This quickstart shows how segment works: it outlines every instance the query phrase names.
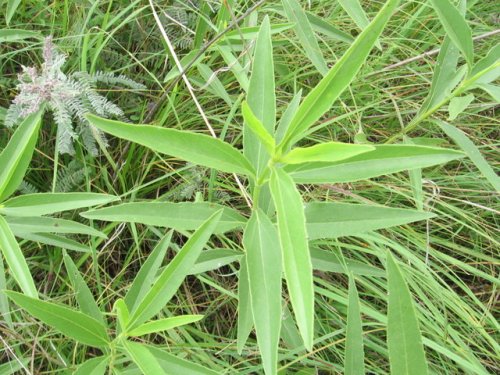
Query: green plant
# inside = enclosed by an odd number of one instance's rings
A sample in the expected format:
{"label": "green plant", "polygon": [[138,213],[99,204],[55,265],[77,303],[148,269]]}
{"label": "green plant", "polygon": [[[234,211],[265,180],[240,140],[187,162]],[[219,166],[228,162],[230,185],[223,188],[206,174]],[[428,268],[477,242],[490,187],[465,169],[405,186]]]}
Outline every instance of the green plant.
{"label": "green plant", "polygon": [[[356,181],[405,170],[413,170],[438,164],[463,157],[462,153],[441,148],[412,145],[380,145],[328,142],[306,147],[293,147],[311,132],[311,127],[329,108],[354,78],[385,25],[399,2],[389,0],[372,22],[362,32],[343,56],[296,108],[276,126],[273,62],[269,20],[265,19],[258,34],[247,100],[241,107],[245,123],[242,154],[228,143],[200,134],[144,125],[130,125],[88,115],[88,120],[96,127],[107,133],[141,144],[155,151],[225,172],[247,176],[252,192],[252,209],[248,221],[226,207],[220,224],[227,221],[229,226],[217,230],[221,232],[243,227],[245,255],[240,261],[238,346],[241,350],[254,324],[266,374],[276,374],[281,323],[280,318],[282,309],[281,268],[287,284],[288,294],[305,349],[312,350],[314,335],[314,297],[312,273],[314,261],[309,245],[315,239],[359,234],[372,229],[384,228],[430,217],[430,213],[394,209],[369,205],[319,202],[304,202],[297,184],[320,184]],[[207,216],[220,208],[198,203],[183,203],[182,208],[173,203],[144,203],[128,204],[86,212],[83,216],[94,219],[135,222],[163,226],[181,230],[194,230]],[[395,368],[400,368],[397,361],[417,350],[424,354],[408,291],[402,288],[404,281],[393,281],[399,271],[389,256],[389,290],[405,297],[389,303],[389,330],[407,331],[410,341],[401,340],[404,336],[390,336],[389,341]],[[416,366],[397,371],[414,374],[427,372],[424,355],[414,358]],[[239,218],[230,224],[229,216]],[[405,325],[402,318],[410,319]]]}
{"label": "green plant", "polygon": [[[74,373],[78,375],[97,374],[104,374],[108,368],[108,374],[119,373],[125,370],[138,370],[145,375],[182,373],[197,374],[216,374],[216,372],[174,356],[154,346],[134,341],[134,338],[168,330],[200,320],[203,315],[186,315],[150,321],[151,317],[155,316],[174,295],[188,272],[192,268],[214,229],[221,215],[220,210],[206,220],[190,238],[168,265],[157,275],[158,271],[170,243],[172,232],[168,233],[158,244],[136,277],[124,299],[117,299],[114,305],[115,324],[110,328],[105,316],[98,306],[89,288],[78,271],[76,266],[68,255],[64,254],[64,262],[81,311],[76,311],[65,306],[37,299],[24,294],[9,291],[5,292],[11,300],[34,316],[71,339],[102,351],[102,355],[90,359],[80,365]],[[109,330],[115,331],[115,337],[110,339]]]}

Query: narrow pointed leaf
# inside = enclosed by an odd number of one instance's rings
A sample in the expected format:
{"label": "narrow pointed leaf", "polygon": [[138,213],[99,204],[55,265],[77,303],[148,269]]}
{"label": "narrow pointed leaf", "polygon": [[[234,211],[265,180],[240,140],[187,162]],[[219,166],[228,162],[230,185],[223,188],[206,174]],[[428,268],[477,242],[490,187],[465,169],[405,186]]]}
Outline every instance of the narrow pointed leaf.
{"label": "narrow pointed leaf", "polygon": [[107,365],[110,357],[104,356],[92,358],[82,363],[72,375],[104,375],[106,371]]}
{"label": "narrow pointed leaf", "polygon": [[341,259],[340,255],[336,254],[335,252],[312,247],[311,250],[311,257],[313,269],[325,272],[344,273],[352,273],[356,275],[360,275],[380,277],[385,277],[385,273],[383,270],[365,263],[347,259]]}
{"label": "narrow pointed leaf", "polygon": [[14,236],[4,218],[0,215],[0,249],[5,259],[11,275],[14,278],[21,289],[26,295],[35,298],[39,296],[29,269],[23,254]]}
{"label": "narrow pointed leaf", "polygon": [[[358,27],[363,31],[369,24],[369,20],[366,15],[366,14],[360,4],[359,0],[339,0],[339,3],[342,7],[348,14]],[[377,48],[381,49],[380,42],[376,41]]]}
{"label": "narrow pointed leaf", "polygon": [[308,243],[303,204],[301,196],[296,188],[293,179],[281,169],[273,169],[270,181],[271,192],[276,208],[280,242],[282,250],[285,279],[286,279],[294,314],[306,348],[311,351],[313,345],[314,311],[314,297],[312,271],[312,267]]}
{"label": "narrow pointed leaf", "polygon": [[199,321],[205,316],[202,315],[185,315],[181,316],[156,320],[151,322],[145,323],[132,330],[127,332],[127,335],[134,336],[140,336],[148,334],[153,333],[164,331]]}
{"label": "narrow pointed leaf", "polygon": [[470,68],[472,68],[474,56],[473,55],[473,43],[471,30],[464,17],[454,5],[448,0],[430,0],[433,6],[438,15],[439,19],[448,35],[452,41],[460,50],[464,56]]}
{"label": "narrow pointed leaf", "polygon": [[360,302],[353,275],[351,273],[349,280],[348,305],[347,330],[346,335],[346,349],[344,369],[344,375],[365,375],[364,356],[363,337],[362,324],[360,312]]}
{"label": "narrow pointed leaf", "polygon": [[283,157],[281,158],[281,162],[288,164],[297,164],[309,162],[333,162],[347,159],[366,152],[375,150],[375,147],[368,145],[352,144],[337,142],[327,142],[308,147],[298,147],[293,149]]}
{"label": "narrow pointed leaf", "polygon": [[476,79],[475,83],[479,85],[483,84],[487,84],[496,80],[500,77],[500,44],[497,44],[491,48],[487,55],[476,63],[472,70],[470,75],[473,76],[480,75],[480,77]]}
{"label": "narrow pointed leaf", "polygon": [[468,138],[466,134],[454,126],[439,120],[435,120],[435,123],[439,125],[444,132],[461,148],[495,189],[498,193],[500,190],[500,178],[481,154],[481,153],[474,143]]}
{"label": "narrow pointed leaf", "polygon": [[191,375],[215,375],[220,374],[220,372],[214,371],[195,363],[187,361],[178,357],[168,353],[155,347],[147,345],[147,348],[153,355],[165,372],[170,375],[188,374]]}
{"label": "narrow pointed leaf", "polygon": [[36,233],[20,232],[15,234],[16,236],[23,239],[48,245],[58,248],[86,253],[91,252],[90,244],[82,244],[66,237],[51,233]]}
{"label": "narrow pointed leaf", "polygon": [[399,0],[388,0],[384,6],[367,28],[363,31],[330,71],[325,76],[315,88],[309,93],[300,106],[290,125],[282,143],[285,149],[287,144],[292,144],[299,140],[310,126],[314,124],[332,105],[335,101],[351,82],[354,78],[359,70],[366,60],[372,48],[385,26],[391,15],[399,3]]}
{"label": "narrow pointed leaf", "polygon": [[[252,64],[252,73],[250,78],[247,99],[249,110],[244,112],[244,115],[253,114],[252,118],[245,116],[245,126],[243,130],[243,136],[244,154],[251,162],[258,174],[265,167],[269,158],[268,152],[263,149],[273,143],[265,134],[274,134],[276,118],[276,107],[273,53],[269,18],[265,17],[260,28],[256,42],[254,52],[254,58]],[[255,135],[256,125],[254,118],[258,120],[264,129],[259,130],[259,135]],[[263,136],[265,140],[263,144],[261,140]]]}
{"label": "narrow pointed leaf", "polygon": [[173,232],[169,231],[164,237],[162,237],[140,269],[135,277],[133,282],[124,299],[129,311],[135,311],[142,296],[143,296],[148,292],[156,277],[158,271],[165,257],[165,255],[170,245]]}
{"label": "narrow pointed leaf", "polygon": [[18,42],[18,41],[30,38],[41,40],[43,40],[43,37],[40,33],[33,31],[21,29],[0,29],[0,43],[11,42]]}
{"label": "narrow pointed leaf", "polygon": [[99,322],[93,318],[85,314],[60,305],[32,298],[19,293],[9,291],[5,292],[10,299],[18,305],[26,310],[32,315],[46,324],[56,329],[66,336],[87,345],[97,347],[106,347],[109,343],[109,339],[105,327]]}
{"label": "narrow pointed leaf", "polygon": [[449,111],[448,121],[452,121],[456,119],[474,100],[475,98],[473,94],[468,94],[468,95],[457,97],[452,98],[448,106],[448,113]]}
{"label": "narrow pointed leaf", "polygon": [[[299,107],[302,96],[302,90],[299,90],[294,96],[288,105],[285,111],[281,117],[280,121],[277,127],[275,135],[276,143],[280,143],[285,135],[288,131],[288,128]],[[288,152],[288,149],[285,149],[284,152]]]}
{"label": "narrow pointed leaf", "polygon": [[65,251],[63,258],[69,279],[74,289],[76,299],[82,312],[94,318],[105,326],[107,324],[104,317],[99,308],[88,286],[81,275],[73,261]]}
{"label": "narrow pointed leaf", "polygon": [[190,162],[230,173],[239,173],[247,175],[253,175],[254,171],[248,160],[235,148],[228,143],[203,134],[198,134],[191,132],[153,126],[147,125],[134,125],[112,120],[105,119],[92,115],[87,115],[87,118],[92,125],[112,135],[140,144],[158,152],[176,157]]}
{"label": "narrow pointed leaf", "polygon": [[391,374],[412,375],[425,375],[428,373],[426,360],[415,310],[410,292],[399,267],[395,262],[391,254],[388,252],[387,261],[388,293],[388,310],[387,337],[391,370]]}
{"label": "narrow pointed leaf", "polygon": [[18,127],[7,145],[0,154],[0,202],[14,193],[23,179],[33,154],[38,136],[38,131],[40,126],[42,111],[39,111],[27,117]]}
{"label": "narrow pointed leaf", "polygon": [[28,194],[12,198],[0,205],[0,213],[11,216],[29,217],[53,214],[58,212],[83,208],[104,204],[120,199],[112,195],[93,193],[40,193],[38,194]]}
{"label": "narrow pointed leaf", "polygon": [[305,51],[306,55],[320,73],[324,75],[328,72],[328,68],[323,56],[317,40],[305,11],[302,8],[300,4],[297,0],[282,0],[283,7],[288,20],[295,25],[294,27],[302,47]]}
{"label": "narrow pointed leaf", "polygon": [[203,202],[196,203],[188,202],[173,203],[169,202],[133,202],[85,212],[80,215],[86,218],[108,221],[129,222],[139,223],[170,228],[177,230],[196,230],[205,220],[216,212],[222,209],[223,213],[214,233],[223,233],[245,225],[246,219],[235,210],[230,208],[215,204]]}
{"label": "narrow pointed leaf", "polygon": [[130,320],[130,312],[124,300],[124,299],[121,298],[117,300],[116,301],[113,308],[116,312],[117,320],[120,328],[120,332],[124,332]]}
{"label": "narrow pointed leaf", "polygon": [[123,346],[126,352],[131,358],[133,361],[139,368],[144,375],[157,375],[168,374],[161,366],[158,361],[155,357],[149,350],[147,346],[134,342],[128,341],[123,342]]}
{"label": "narrow pointed leaf", "polygon": [[54,233],[77,234],[82,234],[104,238],[108,237],[105,234],[93,228],[73,221],[46,217],[7,217],[5,219],[9,225],[14,234],[21,233]]}
{"label": "narrow pointed leaf", "polygon": [[6,274],[4,266],[3,258],[0,258],[0,318],[10,329],[14,329],[12,322],[10,309],[9,302],[7,297],[3,291],[7,289]]}
{"label": "narrow pointed leaf", "polygon": [[133,329],[157,314],[173,296],[196,261],[203,248],[213,232],[222,214],[222,210],[217,212],[207,219],[191,237],[164,270],[138,305],[136,309],[131,312],[130,322],[127,328],[129,330]]}
{"label": "narrow pointed leaf", "polygon": [[259,119],[254,115],[247,102],[243,102],[242,107],[242,113],[245,120],[245,123],[248,127],[258,139],[257,141],[261,143],[266,149],[268,154],[271,155],[273,154],[275,145],[275,141],[271,135],[265,128]]}
{"label": "narrow pointed leaf", "polygon": [[308,163],[286,167],[286,169],[297,183],[332,183],[349,182],[372,178],[383,175],[419,168],[423,168],[443,163],[463,157],[463,153],[454,150],[432,147],[408,145],[380,145],[373,151],[367,152],[348,159],[337,162],[330,163],[320,162]]}
{"label": "narrow pointed leaf", "polygon": [[274,225],[265,213],[258,208],[253,213],[244,231],[243,243],[246,251],[248,273],[252,310],[259,348],[263,363],[265,374],[277,374],[278,349],[281,324],[281,293],[282,271],[282,257],[278,234]]}
{"label": "narrow pointed leaf", "polygon": [[237,351],[241,356],[246,342],[253,328],[254,324],[251,303],[250,290],[246,256],[246,254],[240,261],[240,268],[238,276],[238,313],[237,328],[238,326],[237,335]]}
{"label": "narrow pointed leaf", "polygon": [[214,270],[234,262],[239,261],[243,257],[243,253],[239,251],[228,249],[213,249],[211,250],[207,250],[201,253],[196,262],[196,263],[190,271],[192,275],[210,271]]}
{"label": "narrow pointed leaf", "polygon": [[387,228],[394,226],[406,224],[417,221],[430,219],[436,215],[431,213],[408,209],[393,208],[382,206],[363,204],[356,204],[329,202],[312,202],[306,205],[305,212],[307,226],[307,230],[310,240],[321,238],[334,238],[344,236],[350,236],[365,233],[368,231]]}

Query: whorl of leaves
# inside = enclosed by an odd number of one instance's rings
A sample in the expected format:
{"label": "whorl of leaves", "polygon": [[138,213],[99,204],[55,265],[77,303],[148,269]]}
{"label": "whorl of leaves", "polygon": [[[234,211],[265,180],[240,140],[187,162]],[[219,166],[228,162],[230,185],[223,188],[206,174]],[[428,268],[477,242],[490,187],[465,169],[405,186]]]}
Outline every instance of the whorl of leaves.
{"label": "whorl of leaves", "polygon": [[[40,70],[35,67],[23,67],[22,73],[18,75],[19,82],[17,86],[18,94],[13,101],[6,114],[4,121],[5,126],[10,127],[17,125],[28,115],[37,111],[42,105],[46,104],[48,109],[52,111],[54,120],[58,127],[57,136],[57,145],[60,153],[74,154],[74,140],[80,137],[85,148],[93,155],[97,155],[96,138],[99,138],[101,144],[107,144],[103,134],[92,127],[85,118],[85,114],[93,113],[103,117],[116,117],[123,120],[125,116],[121,108],[96,91],[98,83],[121,86],[133,89],[145,89],[144,86],[122,75],[117,76],[108,72],[98,72],[91,74],[84,72],[77,72],[67,75],[63,73],[62,68],[66,60],[65,54],[59,53],[50,36],[45,39],[43,50],[43,63]],[[76,120],[77,126],[73,127],[73,120]]]}

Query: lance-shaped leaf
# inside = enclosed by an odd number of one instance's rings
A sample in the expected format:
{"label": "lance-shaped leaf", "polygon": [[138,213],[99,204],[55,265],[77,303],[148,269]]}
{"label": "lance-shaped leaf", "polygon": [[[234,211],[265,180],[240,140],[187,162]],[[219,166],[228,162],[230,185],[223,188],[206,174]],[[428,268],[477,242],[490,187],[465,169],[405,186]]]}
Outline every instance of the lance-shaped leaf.
{"label": "lance-shaped leaf", "polygon": [[300,106],[296,114],[292,120],[285,136],[280,146],[286,150],[287,144],[293,144],[302,137],[310,126],[314,124],[332,105],[335,101],[351,82],[367,58],[369,53],[382,31],[394,10],[399,3],[399,0],[388,0],[384,6],[367,28],[358,36],[354,42],[328,73],[313,90],[309,93]]}
{"label": "lance-shaped leaf", "polygon": [[189,274],[197,274],[217,269],[221,267],[240,260],[243,256],[242,252],[230,249],[213,249],[211,250],[207,250],[201,253],[194,266],[191,270]]}
{"label": "lance-shaped leaf", "polygon": [[129,222],[139,223],[170,228],[177,230],[194,230],[200,226],[205,220],[216,212],[222,209],[223,211],[221,218],[215,230],[215,233],[222,233],[245,225],[246,219],[236,211],[230,208],[215,204],[204,202],[195,203],[189,202],[172,203],[168,202],[134,202],[85,212],[80,214],[86,218],[108,221]]}
{"label": "lance-shaped leaf", "polygon": [[300,42],[305,51],[307,56],[319,72],[323,75],[327,74],[328,68],[320,49],[320,48],[306,13],[302,8],[300,4],[297,0],[282,0],[283,7],[288,20],[295,25],[294,27]]}
{"label": "lance-shaped leaf", "polygon": [[141,296],[145,295],[149,290],[155,279],[158,271],[162,263],[171,241],[173,231],[169,231],[164,237],[162,237],[140,269],[135,277],[133,282],[124,299],[126,305],[130,311],[134,311],[140,301]]}
{"label": "lance-shaped leaf", "polygon": [[123,344],[125,351],[139,368],[142,374],[147,375],[157,375],[168,374],[161,366],[158,361],[155,357],[150,351],[147,346],[134,342],[128,341],[124,341]]}
{"label": "lance-shaped leaf", "polygon": [[447,162],[465,156],[461,152],[441,148],[409,145],[380,145],[373,151],[367,152],[348,159],[337,162],[329,163],[322,162],[306,163],[298,165],[291,165],[285,168],[297,183],[334,183],[358,181],[392,173],[419,168],[423,168]]}
{"label": "lance-shaped leaf", "polygon": [[108,203],[120,199],[112,195],[93,193],[40,193],[38,194],[31,194],[23,195],[9,199],[0,206],[0,213],[5,215],[21,217],[29,217],[53,214],[57,212],[89,207]]}
{"label": "lance-shaped leaf", "polygon": [[109,356],[100,356],[98,357],[92,358],[82,363],[76,370],[72,375],[104,375],[106,371],[107,365],[109,361]]}
{"label": "lance-shaped leaf", "polygon": [[309,162],[333,162],[347,159],[366,152],[376,150],[372,145],[352,144],[337,142],[327,142],[308,147],[298,147],[293,149],[281,158],[281,162],[288,164],[297,164]]}
{"label": "lance-shaped leaf", "polygon": [[26,310],[32,315],[46,324],[56,329],[66,336],[87,345],[97,347],[107,347],[109,343],[109,338],[103,324],[91,317],[85,314],[60,305],[40,300],[16,292],[6,291],[7,296],[18,305]]}
{"label": "lance-shaped leaf", "polygon": [[292,305],[299,329],[305,345],[306,349],[311,350],[313,345],[314,313],[314,296],[311,259],[308,245],[304,211],[302,199],[291,177],[282,170],[274,168],[270,180],[271,193],[276,207],[280,242],[282,250],[285,279],[286,279]]}
{"label": "lance-shaped leaf", "polygon": [[498,193],[500,190],[500,179],[493,169],[481,154],[479,150],[464,132],[449,124],[439,120],[434,120],[435,123],[439,125],[444,132],[461,148],[495,189]]}
{"label": "lance-shaped leaf", "polygon": [[202,134],[147,125],[133,125],[122,122],[105,119],[92,115],[87,115],[87,118],[92,125],[112,135],[140,144],[158,152],[169,155],[194,163],[226,172],[250,175],[254,174],[253,168],[247,159],[235,148],[229,144],[218,139]]}
{"label": "lance-shaped leaf", "polygon": [[500,44],[496,44],[496,45],[492,47],[485,57],[478,61],[473,68],[470,75],[472,76],[481,75],[475,80],[475,84],[481,85],[482,84],[487,84],[497,79],[500,75]]}
{"label": "lance-shaped leaf", "polygon": [[[243,107],[243,113],[245,121],[245,126],[243,130],[243,136],[244,154],[251,162],[258,174],[265,167],[269,158],[269,153],[265,151],[265,147],[269,147],[272,143],[274,148],[274,142],[269,139],[265,134],[274,134],[276,118],[276,108],[275,85],[273,53],[269,18],[265,17],[260,28],[256,42],[254,52],[254,58],[252,64],[252,72],[249,83],[248,94],[247,93],[248,111]],[[263,129],[259,129],[258,133],[254,133],[259,125],[258,121],[262,125]],[[265,140],[263,144],[262,139]]]}
{"label": "lance-shaped leaf", "polygon": [[241,355],[247,340],[252,330],[254,323],[252,313],[250,291],[246,255],[240,260],[240,268],[238,276],[238,313],[237,328],[238,326],[237,335],[237,352]]}
{"label": "lance-shaped leaf", "polygon": [[391,254],[388,252],[387,261],[388,293],[388,310],[387,337],[389,352],[389,357],[392,374],[411,375],[427,375],[427,365],[420,332],[415,310],[410,292],[399,267],[394,260]]}
{"label": "lance-shaped leaf", "polygon": [[305,212],[307,226],[307,230],[310,240],[321,238],[334,238],[342,236],[350,236],[365,233],[368,231],[386,228],[432,218],[434,214],[415,210],[395,208],[365,204],[356,204],[329,202],[312,202],[306,205]]}
{"label": "lance-shaped leaf", "polygon": [[359,297],[353,275],[351,274],[349,278],[348,307],[346,338],[346,349],[344,369],[344,375],[365,375],[364,356],[363,336]]}
{"label": "lance-shaped leaf", "polygon": [[148,334],[153,333],[164,331],[188,324],[199,321],[203,318],[203,315],[186,315],[182,316],[167,318],[153,321],[145,323],[130,331],[127,331],[126,334],[132,336],[140,336]]}
{"label": "lance-shaped leaf", "polygon": [[191,362],[185,360],[152,346],[147,345],[147,348],[153,355],[163,369],[165,371],[170,375],[186,374],[193,375],[216,375],[221,373],[209,369],[198,364]]}
{"label": "lance-shaped leaf", "polygon": [[453,6],[449,0],[431,0],[431,2],[438,15],[439,19],[443,26],[447,34],[455,45],[458,47],[463,54],[470,68],[472,68],[474,56],[473,55],[473,43],[471,30],[464,17],[455,6]]}
{"label": "lance-shaped leaf", "polygon": [[5,219],[9,225],[12,231],[16,235],[19,233],[55,233],[78,234],[82,234],[104,238],[108,237],[105,234],[93,228],[73,221],[46,217],[7,217]]}
{"label": "lance-shaped leaf", "polygon": [[163,271],[137,306],[132,312],[127,330],[132,330],[158,313],[173,296],[196,261],[206,243],[215,229],[218,221],[222,214],[222,210],[217,212],[207,219],[190,238],[174,258]]}
{"label": "lance-shaped leaf", "polygon": [[278,351],[281,323],[281,291],[282,269],[282,257],[277,230],[266,214],[258,208],[253,213],[244,231],[243,243],[246,251],[247,264],[252,310],[259,348],[262,357],[265,374],[277,374]]}
{"label": "lance-shaped leaf", "polygon": [[[366,28],[369,24],[369,20],[366,15],[359,1],[360,0],[339,0],[339,2],[342,7],[348,14],[358,27],[362,30]],[[381,44],[377,41],[377,48],[381,49]]]}
{"label": "lance-shaped leaf", "polygon": [[76,299],[80,307],[81,312],[82,312],[93,318],[101,323],[105,326],[107,325],[106,321],[97,304],[89,288],[73,261],[65,251],[63,258],[69,279],[74,289]]}
{"label": "lance-shaped leaf", "polygon": [[18,127],[7,145],[3,150],[0,155],[0,201],[2,201],[14,193],[23,179],[33,154],[38,136],[38,132],[41,120],[42,111],[39,111],[27,117]]}
{"label": "lance-shaped leaf", "polygon": [[352,273],[358,275],[374,276],[379,277],[384,277],[385,273],[383,270],[365,263],[347,259],[342,259],[340,255],[332,251],[324,250],[315,247],[311,247],[311,257],[313,269],[326,272],[345,273]]}
{"label": "lance-shaped leaf", "polygon": [[265,147],[269,155],[273,155],[274,151],[275,143],[274,139],[261,122],[255,115],[252,111],[247,102],[242,102],[242,113],[245,120],[246,125],[257,138],[257,141]]}
{"label": "lance-shaped leaf", "polygon": [[18,232],[16,236],[23,239],[35,242],[37,242],[64,249],[82,252],[91,252],[91,248],[90,244],[82,244],[78,242],[60,235],[55,234],[51,233],[40,233]]}
{"label": "lance-shaped leaf", "polygon": [[5,259],[11,274],[21,289],[26,295],[34,298],[38,298],[38,293],[23,254],[13,234],[4,218],[0,215],[0,249]]}

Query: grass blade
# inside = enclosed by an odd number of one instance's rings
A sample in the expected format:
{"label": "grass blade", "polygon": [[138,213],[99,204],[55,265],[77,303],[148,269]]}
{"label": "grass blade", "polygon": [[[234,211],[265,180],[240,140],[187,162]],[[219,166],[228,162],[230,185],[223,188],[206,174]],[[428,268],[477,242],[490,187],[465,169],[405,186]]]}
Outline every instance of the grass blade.
{"label": "grass blade", "polygon": [[464,56],[470,69],[472,68],[474,59],[472,34],[471,30],[464,17],[456,7],[452,5],[449,0],[431,0],[433,7],[437,13],[440,21],[442,24],[447,34]]}
{"label": "grass blade", "polygon": [[0,154],[0,201],[2,201],[14,193],[23,179],[32,157],[38,137],[38,131],[40,126],[42,111],[40,110],[26,118],[18,127],[7,145]]}
{"label": "grass blade", "polygon": [[11,274],[21,289],[26,295],[34,298],[38,298],[38,293],[29,269],[23,254],[14,236],[4,218],[0,215],[0,248],[8,266]]}
{"label": "grass blade", "polygon": [[243,257],[243,253],[239,251],[228,249],[213,249],[202,252],[190,272],[191,275],[198,274],[214,270],[234,262],[239,261]]}
{"label": "grass blade", "polygon": [[254,171],[249,161],[235,148],[227,143],[203,134],[198,134],[190,132],[147,125],[133,125],[117,121],[104,119],[93,115],[87,115],[87,118],[92,125],[110,134],[142,145],[158,152],[176,157],[194,163],[230,173],[239,173],[247,175],[253,175]]}
{"label": "grass blade", "polygon": [[391,373],[400,375],[427,375],[427,365],[415,310],[410,292],[401,271],[390,253],[388,253],[387,260],[388,294],[388,310],[387,337],[389,352],[389,357],[391,368]]}
{"label": "grass blade", "polygon": [[22,294],[10,291],[6,291],[7,296],[18,305],[26,310],[32,315],[43,322],[59,331],[68,337],[87,345],[95,347],[107,347],[109,343],[109,339],[104,325],[93,318],[85,314],[60,305],[32,298]]}
{"label": "grass blade", "polygon": [[144,322],[158,313],[173,296],[196,261],[203,248],[213,232],[222,214],[222,210],[217,212],[207,219],[191,237],[164,270],[147,293],[142,299],[135,310],[131,311],[131,315],[128,330],[134,329]]}
{"label": "grass blade", "polygon": [[500,178],[481,154],[479,150],[467,136],[466,134],[452,125],[436,119],[434,122],[439,125],[444,132],[461,148],[495,189],[498,193],[500,190]]}
{"label": "grass blade", "polygon": [[41,193],[39,194],[31,194],[23,195],[12,198],[0,205],[0,213],[11,216],[22,217],[29,217],[47,215],[63,211],[85,208],[97,205],[105,204],[120,199],[115,196],[106,194],[90,193]]}
{"label": "grass blade", "polygon": [[415,210],[396,208],[365,204],[356,204],[329,202],[312,202],[306,205],[305,212],[307,227],[307,231],[310,240],[322,238],[334,238],[344,236],[350,236],[368,232],[369,231],[387,228],[394,226],[402,225],[417,221],[426,220],[435,216],[434,214]]}
{"label": "grass blade", "polygon": [[399,0],[389,0],[366,29],[360,34],[345,53],[330,70],[315,88],[309,93],[300,106],[296,114],[290,124],[287,133],[279,146],[285,150],[288,144],[292,144],[299,140],[311,125],[319,119],[330,107],[351,82],[367,58],[370,52],[393,12],[399,3]]}
{"label": "grass blade", "polygon": [[256,330],[258,344],[266,374],[277,374],[278,349],[280,334],[282,312],[281,307],[282,258],[278,235],[275,227],[266,214],[261,210],[257,209],[253,213],[244,231],[243,243],[246,250],[247,264],[253,318]]}
{"label": "grass blade", "polygon": [[3,260],[4,259],[0,258],[0,317],[10,329],[14,329],[13,327],[10,310],[9,302],[7,297],[3,291],[7,289],[6,276]]}
{"label": "grass blade", "polygon": [[311,259],[308,245],[304,211],[302,199],[291,177],[280,169],[273,169],[270,181],[271,192],[276,208],[280,242],[283,255],[284,272],[293,309],[302,338],[307,349],[312,351],[314,328],[314,296]]}
{"label": "grass blade", "polygon": [[328,72],[328,68],[323,56],[317,40],[305,11],[302,8],[300,4],[297,0],[282,0],[283,7],[288,20],[295,25],[294,27],[302,47],[305,51],[307,56],[319,72],[324,75]]}
{"label": "grass blade", "polygon": [[7,0],[7,5],[5,19],[6,24],[9,25],[11,20],[15,13],[21,2],[21,0]]}
{"label": "grass blade", "polygon": [[365,375],[364,357],[363,338],[362,324],[360,312],[360,303],[356,285],[352,273],[349,278],[348,307],[346,342],[346,349],[344,371],[344,375]]}

